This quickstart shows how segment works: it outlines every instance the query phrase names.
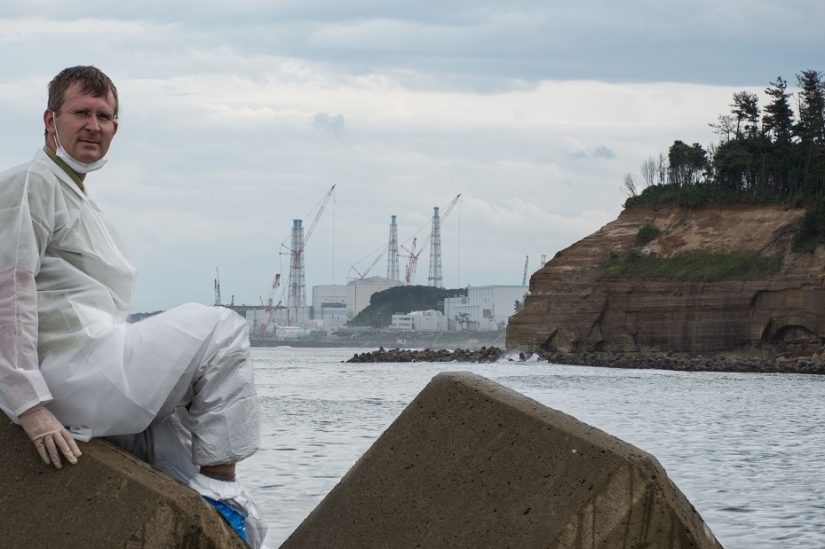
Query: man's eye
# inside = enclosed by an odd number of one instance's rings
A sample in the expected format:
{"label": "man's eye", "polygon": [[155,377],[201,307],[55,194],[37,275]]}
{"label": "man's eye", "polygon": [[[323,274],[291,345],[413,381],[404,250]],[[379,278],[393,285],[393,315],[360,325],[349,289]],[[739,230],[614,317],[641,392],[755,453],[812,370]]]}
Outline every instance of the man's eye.
{"label": "man's eye", "polygon": [[90,116],[90,112],[87,110],[80,109],[76,109],[69,112],[72,114],[80,118],[87,118]]}
{"label": "man's eye", "polygon": [[97,113],[97,118],[100,122],[104,123],[108,123],[112,122],[113,119],[113,115],[106,113]]}

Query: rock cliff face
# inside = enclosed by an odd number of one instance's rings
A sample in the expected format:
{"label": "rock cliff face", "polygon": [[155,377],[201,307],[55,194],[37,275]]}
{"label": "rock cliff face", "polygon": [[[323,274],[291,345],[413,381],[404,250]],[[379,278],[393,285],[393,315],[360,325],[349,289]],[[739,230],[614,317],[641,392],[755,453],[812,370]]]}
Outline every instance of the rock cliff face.
{"label": "rock cliff face", "polygon": [[[825,251],[821,247],[812,254],[791,253],[792,233],[805,211],[776,205],[732,205],[687,209],[681,207],[624,209],[619,218],[561,252],[531,277],[529,294],[523,310],[510,319],[507,331],[507,346],[532,350],[632,352],[678,352],[698,354],[733,352],[802,356],[822,352],[825,335]],[[618,255],[634,248],[642,255],[653,253],[664,258],[691,251],[702,251],[759,255],[782,254],[783,262],[779,272],[757,279],[710,282],[680,281],[661,278],[607,277],[602,267],[612,252]],[[657,237],[640,248],[635,243],[640,228],[647,223],[661,231]]]}

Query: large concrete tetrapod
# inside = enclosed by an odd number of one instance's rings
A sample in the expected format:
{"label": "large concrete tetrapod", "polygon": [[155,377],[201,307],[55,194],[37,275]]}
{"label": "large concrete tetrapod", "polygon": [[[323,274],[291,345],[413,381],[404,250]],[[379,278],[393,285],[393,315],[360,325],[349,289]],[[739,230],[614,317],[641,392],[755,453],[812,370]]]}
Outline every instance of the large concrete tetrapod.
{"label": "large concrete tetrapod", "polygon": [[284,543],[282,549],[445,548],[691,548],[696,549],[721,547],[701,518],[654,457],[618,439],[479,376],[464,372],[437,375]]}
{"label": "large concrete tetrapod", "polygon": [[66,464],[61,471],[44,464],[37,454],[33,445],[20,427],[13,424],[0,412],[0,549],[242,549],[248,547],[209,504],[198,494],[181,483],[113,446],[98,440],[80,446],[84,454],[74,466]]}

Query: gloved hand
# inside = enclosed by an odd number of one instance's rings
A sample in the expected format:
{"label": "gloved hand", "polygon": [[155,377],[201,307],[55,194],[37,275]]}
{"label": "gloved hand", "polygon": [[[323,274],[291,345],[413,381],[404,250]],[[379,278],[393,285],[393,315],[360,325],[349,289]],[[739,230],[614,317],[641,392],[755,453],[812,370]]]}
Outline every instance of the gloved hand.
{"label": "gloved hand", "polygon": [[75,441],[66,429],[48,409],[38,405],[21,414],[18,418],[23,428],[35,445],[37,451],[46,464],[53,463],[59,470],[62,466],[58,448],[68,462],[73,464],[77,463],[77,458],[82,455]]}

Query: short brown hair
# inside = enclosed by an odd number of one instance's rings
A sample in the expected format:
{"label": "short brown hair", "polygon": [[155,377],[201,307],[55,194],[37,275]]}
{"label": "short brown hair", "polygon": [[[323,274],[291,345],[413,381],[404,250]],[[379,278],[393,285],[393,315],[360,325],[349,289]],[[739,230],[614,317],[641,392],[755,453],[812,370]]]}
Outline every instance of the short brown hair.
{"label": "short brown hair", "polygon": [[111,90],[115,102],[114,115],[117,116],[119,103],[117,89],[110,78],[94,66],[75,66],[63,70],[54,77],[48,86],[48,100],[47,107],[53,111],[59,111],[65,99],[65,93],[72,84],[79,83],[81,87],[81,93],[90,94],[96,97],[105,97]]}

